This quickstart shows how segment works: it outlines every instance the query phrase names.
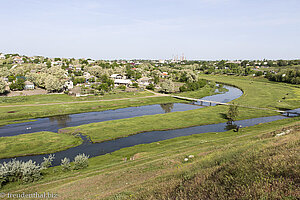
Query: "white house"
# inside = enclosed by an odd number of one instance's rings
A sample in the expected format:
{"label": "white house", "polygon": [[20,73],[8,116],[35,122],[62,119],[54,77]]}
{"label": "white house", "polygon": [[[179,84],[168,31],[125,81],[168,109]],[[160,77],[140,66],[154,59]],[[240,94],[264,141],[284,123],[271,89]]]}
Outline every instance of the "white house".
{"label": "white house", "polygon": [[51,61],[51,66],[57,66],[55,65],[62,66],[63,64],[63,62],[61,61],[53,61],[52,63]]}
{"label": "white house", "polygon": [[73,89],[74,85],[73,87],[73,81],[69,80],[70,81],[66,81],[64,85],[67,89]]}
{"label": "white house", "polygon": [[137,80],[137,81],[139,85],[147,86],[151,83],[150,78],[146,77],[143,77]]}
{"label": "white house", "polygon": [[115,79],[126,79],[125,75],[124,77],[120,74],[112,74],[110,77],[110,78]]}
{"label": "white house", "polygon": [[115,85],[123,85],[128,86],[132,84],[131,80],[125,79],[115,79],[114,82]]}
{"label": "white house", "polygon": [[15,58],[14,56],[13,62],[19,64],[25,63],[24,62],[21,57],[17,56]]}
{"label": "white house", "polygon": [[33,83],[29,81],[25,81],[24,84],[25,84],[24,89],[27,90],[33,90],[35,88],[34,83]]}
{"label": "white house", "polygon": [[90,79],[91,78],[91,74],[88,72],[84,72],[83,75],[86,79]]}
{"label": "white house", "polygon": [[5,55],[4,54],[0,54],[0,59],[5,59]]}
{"label": "white house", "polygon": [[87,60],[88,64],[92,64],[95,63],[95,60]]}

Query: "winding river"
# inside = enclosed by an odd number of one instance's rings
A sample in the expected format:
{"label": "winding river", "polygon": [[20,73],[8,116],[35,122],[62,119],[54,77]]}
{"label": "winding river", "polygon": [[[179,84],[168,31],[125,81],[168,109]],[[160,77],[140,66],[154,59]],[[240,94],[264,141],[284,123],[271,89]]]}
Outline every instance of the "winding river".
{"label": "winding river", "polygon": [[[177,103],[179,104],[163,105],[153,105],[127,108],[97,112],[93,112],[70,115],[67,118],[64,123],[58,123],[62,120],[51,120],[51,118],[41,118],[34,122],[8,125],[0,128],[0,136],[11,136],[26,133],[23,128],[27,126],[32,126],[31,132],[44,130],[53,131],[69,126],[75,126],[88,123],[127,118],[137,116],[158,114],[168,112],[173,112],[197,109],[199,106],[189,104],[185,104]],[[55,159],[52,165],[59,165],[62,158],[67,157],[73,160],[75,156],[80,153],[84,153],[93,157],[113,152],[120,149],[137,145],[151,143],[183,136],[211,132],[223,132],[227,130],[227,123],[220,123],[218,124],[212,124],[179,129],[163,131],[154,131],[146,132],[110,141],[99,143],[91,143],[85,136],[81,136],[84,141],[81,145],[62,151],[55,153]],[[242,91],[236,88],[229,86],[225,86],[228,90],[226,93],[214,95],[204,98],[208,100],[220,102],[228,102],[241,96],[242,95]],[[260,123],[264,123],[287,118],[284,116],[273,116],[269,117],[265,117],[236,121],[234,124],[244,126],[253,126]],[[39,163],[43,162],[43,157],[49,156],[46,154],[44,155],[39,155],[18,157],[18,160],[28,161],[30,159]],[[12,159],[1,159],[0,162],[6,162]],[[33,126],[41,124],[36,128]],[[16,133],[13,131],[20,131]]]}
{"label": "winding river", "polygon": [[[76,114],[66,115],[62,115],[45,118],[37,118],[33,121],[21,123],[11,124],[0,127],[0,137],[5,137],[12,136],[29,133],[44,131],[58,132],[58,130],[67,127],[77,126],[86,124],[105,121],[122,119],[142,116],[149,115],[161,114],[171,112],[187,111],[189,110],[198,109],[200,105],[196,105],[184,103],[168,103],[166,104],[160,104],[150,105],[135,107],[130,107],[119,109],[113,110],[109,110],[97,112],[89,112]],[[242,91],[234,87],[228,86],[224,86],[228,91],[224,93],[214,95],[203,98],[203,99],[208,100],[226,103],[241,96],[242,95]],[[203,106],[208,105],[208,103],[204,103]]]}

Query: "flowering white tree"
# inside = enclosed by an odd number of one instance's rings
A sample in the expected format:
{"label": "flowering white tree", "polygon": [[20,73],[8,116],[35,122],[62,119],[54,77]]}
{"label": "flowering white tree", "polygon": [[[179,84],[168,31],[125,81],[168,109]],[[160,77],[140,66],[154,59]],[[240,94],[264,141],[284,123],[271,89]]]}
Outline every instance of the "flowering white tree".
{"label": "flowering white tree", "polygon": [[63,87],[63,83],[56,77],[52,75],[48,75],[45,82],[45,87],[49,92],[58,91],[62,89]]}
{"label": "flowering white tree", "polygon": [[66,76],[63,75],[66,73],[65,70],[64,70],[59,66],[54,66],[50,68],[47,70],[47,73],[52,75],[60,79],[62,79]]}
{"label": "flowering white tree", "polygon": [[6,84],[4,80],[2,79],[4,78],[0,78],[0,93],[4,93],[5,91]]}
{"label": "flowering white tree", "polygon": [[170,80],[168,79],[164,81],[161,85],[162,91],[166,93],[169,93],[174,92],[175,88],[174,83]]}
{"label": "flowering white tree", "polygon": [[1,68],[0,69],[0,77],[7,77],[11,74],[10,73],[7,67],[3,67]]}

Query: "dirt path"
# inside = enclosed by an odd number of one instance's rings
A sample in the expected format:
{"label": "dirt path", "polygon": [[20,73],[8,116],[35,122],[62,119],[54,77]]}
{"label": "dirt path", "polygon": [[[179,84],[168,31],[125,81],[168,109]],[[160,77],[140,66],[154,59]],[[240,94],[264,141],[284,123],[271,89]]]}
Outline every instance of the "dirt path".
{"label": "dirt path", "polygon": [[150,96],[138,97],[132,98],[127,98],[113,99],[99,100],[87,101],[83,101],[65,102],[50,103],[40,104],[32,104],[14,105],[10,105],[0,106],[0,108],[3,107],[16,107],[33,106],[42,106],[51,105],[68,104],[85,103],[103,102],[108,101],[114,101],[129,100],[136,99],[149,98],[165,96],[169,96],[170,95],[161,94],[150,91],[148,91],[154,94],[155,95]]}

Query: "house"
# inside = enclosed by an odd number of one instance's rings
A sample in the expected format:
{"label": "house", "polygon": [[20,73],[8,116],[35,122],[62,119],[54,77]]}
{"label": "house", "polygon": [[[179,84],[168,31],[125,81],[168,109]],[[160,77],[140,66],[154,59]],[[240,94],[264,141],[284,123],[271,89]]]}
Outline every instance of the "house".
{"label": "house", "polygon": [[168,76],[168,72],[163,72],[161,75],[162,78],[167,78]]}
{"label": "house", "polygon": [[95,63],[95,60],[87,60],[88,64],[92,64]]}
{"label": "house", "polygon": [[63,64],[63,62],[61,61],[53,61],[55,62],[51,62],[51,66],[62,66]]}
{"label": "house", "polygon": [[33,90],[35,87],[33,83],[29,81],[25,81],[24,84],[25,84],[24,89],[27,90]]}
{"label": "house", "polygon": [[17,64],[21,64],[24,63],[23,59],[21,57],[17,56],[15,58],[14,56],[13,62]]}
{"label": "house", "polygon": [[118,85],[123,85],[127,86],[132,85],[132,84],[131,80],[125,79],[115,79],[114,82],[115,85],[120,86]]}
{"label": "house", "polygon": [[82,71],[81,66],[75,66],[75,69],[77,72]]}
{"label": "house", "polygon": [[110,77],[110,78],[115,79],[126,79],[125,75],[124,77],[120,74],[112,74]]}
{"label": "house", "polygon": [[66,88],[70,90],[71,89],[73,89],[74,85],[73,86],[73,81],[69,80],[70,81],[66,81],[64,85]]}
{"label": "house", "polygon": [[151,83],[150,78],[146,77],[143,77],[137,80],[137,81],[139,85],[147,86]]}
{"label": "house", "polygon": [[0,54],[0,59],[5,59],[6,58],[4,54]]}

